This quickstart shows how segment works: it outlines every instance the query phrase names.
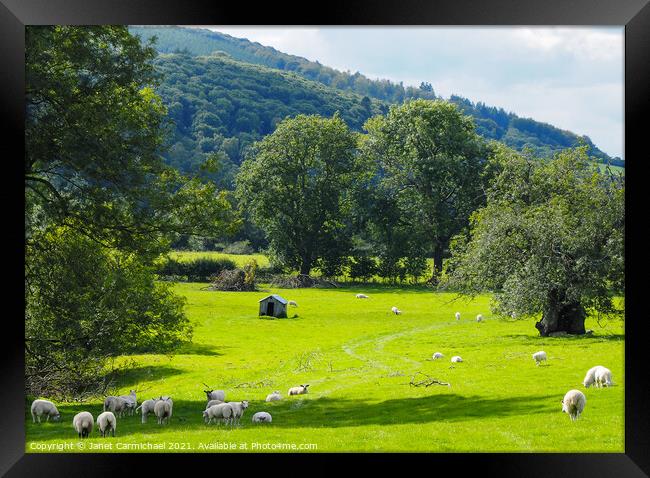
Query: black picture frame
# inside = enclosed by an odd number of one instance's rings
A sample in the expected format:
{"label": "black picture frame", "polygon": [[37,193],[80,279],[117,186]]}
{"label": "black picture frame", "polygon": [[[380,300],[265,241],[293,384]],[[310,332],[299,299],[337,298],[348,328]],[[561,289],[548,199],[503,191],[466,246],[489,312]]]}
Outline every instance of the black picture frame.
{"label": "black picture frame", "polygon": [[[647,320],[640,303],[640,288],[648,282],[635,279],[634,270],[640,271],[648,259],[642,243],[647,219],[639,211],[645,210],[642,176],[644,115],[650,104],[650,0],[489,0],[450,0],[426,2],[415,0],[385,2],[361,1],[335,1],[284,6],[272,2],[262,3],[154,0],[109,1],[89,0],[0,0],[0,82],[4,178],[2,190],[5,233],[5,302],[3,307],[0,388],[0,473],[10,476],[62,476],[122,474],[144,467],[152,473],[179,461],[205,466],[215,472],[226,461],[244,470],[257,463],[270,473],[310,473],[314,461],[319,461],[320,470],[341,468],[340,456],[319,453],[288,456],[277,454],[236,456],[205,454],[132,454],[79,455],[73,454],[25,454],[24,350],[24,289],[24,246],[20,157],[24,152],[24,25],[50,24],[317,25],[470,25],[625,26],[625,132],[626,186],[626,272],[627,276],[625,337],[626,385],[625,412],[625,453],[583,454],[546,453],[490,454],[347,454],[346,459],[357,461],[369,472],[399,460],[407,473],[419,466],[422,472],[442,473],[440,467],[445,466],[456,475],[477,466],[480,475],[517,476],[605,476],[628,477],[647,476],[650,472],[650,452],[648,404],[650,400],[643,321]],[[290,464],[294,471],[280,466],[281,462]]]}

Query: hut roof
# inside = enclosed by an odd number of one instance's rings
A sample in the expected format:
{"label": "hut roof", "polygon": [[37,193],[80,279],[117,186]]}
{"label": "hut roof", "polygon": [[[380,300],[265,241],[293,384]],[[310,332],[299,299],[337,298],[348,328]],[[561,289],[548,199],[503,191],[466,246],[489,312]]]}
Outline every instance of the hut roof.
{"label": "hut roof", "polygon": [[288,301],[280,296],[275,294],[273,294],[259,300],[258,302],[261,302],[270,298],[273,298],[283,304],[288,304]]}

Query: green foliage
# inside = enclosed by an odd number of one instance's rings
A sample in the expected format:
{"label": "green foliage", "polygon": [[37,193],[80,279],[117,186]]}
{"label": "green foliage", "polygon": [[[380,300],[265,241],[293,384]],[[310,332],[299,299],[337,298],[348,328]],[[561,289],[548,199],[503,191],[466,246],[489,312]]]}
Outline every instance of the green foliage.
{"label": "green foliage", "polygon": [[273,134],[266,137],[256,145],[254,156],[244,162],[237,179],[237,196],[241,204],[248,212],[255,223],[266,232],[274,256],[286,266],[297,269],[303,274],[309,274],[312,267],[316,266],[332,274],[338,270],[351,247],[350,233],[346,219],[350,214],[350,196],[349,191],[353,184],[356,166],[355,159],[356,139],[339,115],[335,114],[331,119],[302,115],[281,122]]}
{"label": "green foliage", "polygon": [[357,280],[367,281],[378,272],[377,263],[374,258],[366,256],[360,256],[352,258],[349,264],[349,275],[352,279]]}
{"label": "green foliage", "polygon": [[[137,352],[166,352],[191,339],[192,327],[183,312],[184,299],[173,294],[170,286],[154,281],[152,267],[142,262],[137,254],[107,249],[91,239],[68,227],[53,226],[38,232],[27,246],[25,267],[26,285],[25,335],[28,383],[40,385],[32,393],[40,394],[57,389],[79,372],[79,365],[95,362],[102,363],[105,358]],[[42,383],[36,378],[51,375],[55,378]],[[89,370],[97,372],[94,366]]]}
{"label": "green foliage", "polygon": [[624,177],[603,173],[588,160],[585,147],[564,151],[551,160],[526,158],[502,146],[493,159],[498,172],[490,184],[486,206],[473,213],[468,239],[458,239],[454,244],[448,286],[457,288],[466,295],[488,290],[495,292],[495,311],[502,315],[530,316],[574,303],[601,313],[615,313],[612,296],[624,293]]}
{"label": "green foliage", "polygon": [[362,154],[375,164],[376,176],[371,182],[373,191],[370,200],[364,198],[363,203],[370,204],[369,233],[379,248],[382,270],[394,278],[409,272],[401,270],[398,264],[403,256],[406,261],[406,269],[418,275],[424,271],[424,259],[433,255],[436,269],[441,270],[443,255],[450,238],[466,225],[468,216],[483,200],[483,168],[487,151],[475,132],[471,118],[463,115],[453,104],[441,101],[413,100],[399,106],[392,106],[387,116],[376,116],[365,124],[369,136],[362,142]]}
{"label": "green foliage", "polygon": [[224,270],[232,270],[236,268],[236,264],[230,259],[223,257],[198,257],[187,260],[181,260],[168,256],[156,270],[156,272],[159,276],[172,278],[175,280],[182,278],[189,281],[209,281],[214,276],[218,275]]}

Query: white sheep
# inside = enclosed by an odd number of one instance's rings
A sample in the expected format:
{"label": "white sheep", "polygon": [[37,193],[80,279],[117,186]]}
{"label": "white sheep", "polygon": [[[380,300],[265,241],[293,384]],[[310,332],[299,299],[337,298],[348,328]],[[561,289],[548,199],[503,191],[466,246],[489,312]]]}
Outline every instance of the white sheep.
{"label": "white sheep", "polygon": [[141,409],[142,419],[142,423],[146,423],[148,415],[151,413],[154,413],[155,403],[161,399],[158,398],[151,398],[153,399],[146,400],[139,406],[135,410]]}
{"label": "white sheep", "polygon": [[288,303],[289,306],[298,307],[298,305],[295,301],[291,300],[289,300]]}
{"label": "white sheep", "polygon": [[53,421],[58,421],[60,418],[60,414],[57,408],[53,402],[46,400],[42,399],[34,400],[31,406],[31,413],[33,418],[33,422],[36,423],[36,419],[38,418],[38,423],[41,423],[41,416],[45,415],[48,422],[51,416]]}
{"label": "white sheep", "polygon": [[97,418],[97,425],[99,432],[102,437],[106,437],[109,431],[113,437],[115,436],[116,424],[116,417],[111,411],[107,411],[100,414]]}
{"label": "white sheep", "polygon": [[208,401],[213,400],[218,400],[225,401],[225,392],[222,390],[203,390],[206,394],[207,398]]}
{"label": "white sheep", "polygon": [[162,425],[165,421],[168,425],[172,415],[173,403],[170,398],[163,399],[162,398],[156,402],[154,406],[154,413],[157,418],[158,424]]}
{"label": "white sheep", "polygon": [[130,416],[134,414],[137,407],[137,399],[135,390],[130,390],[130,393],[127,395],[122,395],[118,397],[122,399],[126,402],[125,410]]}
{"label": "white sheep", "polygon": [[288,391],[288,396],[303,394],[309,393],[308,392],[307,388],[309,387],[309,384],[305,384],[307,385],[302,385],[295,387],[290,388]]}
{"label": "white sheep", "polygon": [[358,293],[360,294],[356,294],[356,298],[361,299],[367,299],[370,297],[364,294]]}
{"label": "white sheep", "polygon": [[270,413],[266,412],[258,412],[254,414],[252,418],[252,422],[257,423],[268,423],[272,422],[272,417]]}
{"label": "white sheep", "polygon": [[235,424],[238,424],[249,404],[247,400],[244,400],[240,402],[227,402],[231,407],[233,412],[231,421]]}
{"label": "white sheep", "polygon": [[540,366],[541,361],[547,361],[547,355],[545,351],[539,351],[533,354],[532,353],[532,358],[536,361],[536,365]]}
{"label": "white sheep", "polygon": [[482,314],[478,314],[476,318],[477,323],[478,322],[482,322],[483,318]]}
{"label": "white sheep", "polygon": [[456,320],[459,321],[461,317],[461,316],[460,312],[456,312],[455,315]]}
{"label": "white sheep", "polygon": [[612,385],[612,375],[611,371],[607,368],[602,366],[598,366],[596,370],[594,376],[594,382],[596,387],[601,387],[606,386],[608,387]]}
{"label": "white sheep", "polygon": [[579,418],[580,415],[584,409],[586,402],[586,398],[584,394],[580,391],[576,390],[571,390],[566,393],[562,402],[562,412],[568,413],[572,421],[574,421]]}
{"label": "white sheep", "polygon": [[109,396],[104,400],[103,411],[110,411],[117,415],[121,417],[127,409],[128,405],[127,401],[120,397],[114,396]]}
{"label": "white sheep", "polygon": [[595,373],[597,369],[602,366],[594,366],[588,370],[583,381],[583,385],[587,388],[588,388],[595,383]]}
{"label": "white sheep", "polygon": [[219,400],[211,400],[207,403],[206,408],[206,409],[211,407],[211,406],[219,404],[224,403],[223,401]]}
{"label": "white sheep", "polygon": [[463,362],[462,358],[459,356],[454,356],[451,358],[451,362],[455,362],[453,363],[459,362]]}
{"label": "white sheep", "polygon": [[92,414],[86,411],[82,411],[74,416],[73,421],[73,426],[75,430],[78,434],[79,438],[85,438],[89,437],[91,432],[92,432],[94,421]]}
{"label": "white sheep", "polygon": [[233,414],[232,406],[228,403],[221,403],[212,406],[207,409],[203,412],[203,417],[206,424],[211,424],[213,419],[223,419],[225,423],[230,420]]}
{"label": "white sheep", "polygon": [[280,391],[277,390],[272,393],[268,395],[267,396],[265,400],[266,402],[277,401],[281,400],[282,398]]}
{"label": "white sheep", "polygon": [[432,359],[435,360],[445,357],[444,356],[442,353],[438,352],[437,352],[433,354]]}
{"label": "white sheep", "polygon": [[396,307],[394,305],[391,309],[391,310],[395,315],[399,315],[403,312]]}

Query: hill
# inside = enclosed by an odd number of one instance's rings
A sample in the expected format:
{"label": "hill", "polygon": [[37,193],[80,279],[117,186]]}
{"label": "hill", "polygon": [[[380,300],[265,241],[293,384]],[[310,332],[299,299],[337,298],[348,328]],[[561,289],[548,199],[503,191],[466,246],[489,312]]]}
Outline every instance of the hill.
{"label": "hill", "polygon": [[[337,110],[353,130],[361,131],[364,121],[370,116],[387,111],[389,106],[414,97],[437,98],[430,84],[423,83],[421,88],[408,87],[385,80],[370,80],[359,73],[340,72],[320,64],[242,39],[207,30],[176,27],[130,27],[130,31],[145,40],[155,36],[157,49],[161,54],[155,62],[163,77],[159,92],[169,109],[169,115],[176,125],[169,151],[165,155],[170,163],[185,172],[194,172],[210,153],[218,152],[221,158],[220,172],[210,175],[224,187],[229,187],[248,146],[273,130],[280,119],[302,113],[330,116]],[[600,162],[623,166],[625,161],[610,157],[595,146],[590,139],[529,118],[521,118],[514,113],[479,102],[475,104],[460,96],[454,95],[449,99],[474,118],[478,133],[483,137],[500,141],[518,150],[528,147],[540,156],[549,156],[562,149],[584,143],[590,147],[590,155]]]}

